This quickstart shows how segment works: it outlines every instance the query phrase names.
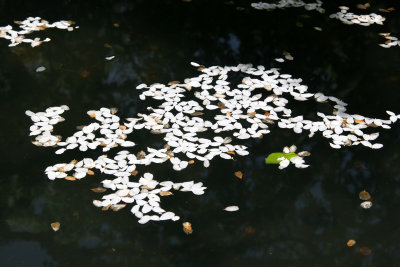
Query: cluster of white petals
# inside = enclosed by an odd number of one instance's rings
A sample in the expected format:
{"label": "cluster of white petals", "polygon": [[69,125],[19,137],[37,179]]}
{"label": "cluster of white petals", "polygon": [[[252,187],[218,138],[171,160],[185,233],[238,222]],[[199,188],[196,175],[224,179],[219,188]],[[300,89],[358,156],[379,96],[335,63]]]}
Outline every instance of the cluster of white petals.
{"label": "cluster of white petals", "polygon": [[19,44],[23,43],[30,43],[32,47],[38,46],[44,42],[48,42],[52,39],[46,38],[42,40],[39,38],[30,39],[25,37],[25,36],[34,32],[45,30],[49,28],[56,28],[71,31],[75,28],[71,26],[75,22],[62,20],[57,22],[51,23],[38,17],[29,17],[22,21],[14,21],[14,23],[18,24],[20,29],[15,29],[10,25],[5,26],[0,28],[0,38],[6,39],[10,41],[9,47],[20,45]]}
{"label": "cluster of white petals", "polygon": [[324,13],[325,11],[322,7],[323,2],[319,0],[315,2],[310,3],[306,3],[301,0],[281,0],[274,3],[258,2],[260,3],[252,3],[251,6],[256,9],[263,10],[261,9],[267,10],[282,9],[294,7],[303,7],[307,10],[309,11],[311,10],[315,10],[321,13]]}
{"label": "cluster of white petals", "polygon": [[339,7],[340,11],[336,13],[330,15],[330,18],[334,18],[340,20],[342,23],[350,25],[353,24],[357,24],[363,26],[369,26],[373,24],[383,25],[383,21],[385,21],[385,17],[382,16],[374,13],[369,14],[365,15],[360,15],[349,12],[348,13],[349,8],[345,6],[341,6]]}
{"label": "cluster of white petals", "polygon": [[[159,195],[171,189],[191,192],[197,195],[203,194],[205,188],[202,184],[191,181],[182,183],[174,183],[170,181],[158,182],[148,173],[139,178],[135,178],[136,166],[165,163],[169,162],[174,170],[180,171],[200,161],[207,168],[214,157],[218,157],[229,160],[234,157],[248,155],[247,147],[242,143],[247,139],[258,139],[269,133],[271,127],[291,129],[296,134],[307,133],[310,138],[318,132],[329,141],[332,148],[347,146],[361,145],[375,149],[381,148],[382,144],[372,142],[379,136],[378,128],[389,128],[400,116],[388,111],[389,119],[370,118],[355,114],[346,113],[347,104],[338,98],[320,93],[310,93],[300,78],[295,78],[288,74],[281,74],[278,69],[273,68],[268,70],[261,66],[254,67],[250,64],[240,64],[236,66],[215,66],[207,67],[191,62],[203,73],[196,77],[184,79],[184,83],[172,82],[166,84],[139,85],[136,89],[141,91],[139,98],[144,101],[151,98],[160,102],[156,107],[147,106],[147,114],[139,114],[134,118],[120,119],[115,109],[104,108],[88,111],[88,115],[96,121],[83,127],[65,140],[52,134],[53,125],[63,120],[59,115],[69,108],[65,106],[48,108],[45,112],[26,112],[35,124],[30,127],[31,135],[37,136],[33,143],[40,146],[51,146],[58,147],[57,154],[76,149],[83,151],[101,148],[105,152],[117,148],[123,148],[113,157],[102,155],[96,159],[86,158],[80,161],[58,164],[45,169],[49,179],[72,177],[74,179],[81,179],[94,170],[115,178],[103,180],[103,186],[115,192],[93,203],[97,206],[105,208],[119,209],[131,201],[136,203],[132,211],[142,223],[151,220],[178,219],[175,214],[167,213],[159,207]],[[316,116],[317,120],[306,119],[303,115],[297,115],[287,104],[292,101],[314,101],[324,103],[332,107],[332,114],[317,112]],[[162,149],[148,148],[144,151],[132,151],[137,144],[127,139],[132,132],[145,130],[158,135],[166,142]],[[283,158],[279,168],[284,168],[291,162],[298,168],[307,168],[302,157],[294,157],[288,163]],[[237,83],[230,83],[236,77]],[[193,95],[187,100],[188,93]],[[157,213],[152,215],[146,213],[151,212]],[[376,130],[371,134],[370,129]]]}
{"label": "cluster of white petals", "polygon": [[[283,169],[289,166],[290,163],[294,164],[296,168],[306,168],[310,165],[306,165],[304,160],[303,157],[308,156],[311,154],[307,151],[303,151],[296,154],[299,156],[290,157],[289,159],[284,156],[277,159],[279,162],[279,169]],[[285,146],[283,149],[283,153],[287,154],[296,152],[297,148],[295,145],[293,145],[289,147]]]}
{"label": "cluster of white petals", "polygon": [[389,33],[380,33],[379,35],[383,37],[387,40],[385,43],[378,45],[384,48],[389,48],[395,46],[400,46],[400,42],[398,38],[394,36],[390,36],[392,35]]}

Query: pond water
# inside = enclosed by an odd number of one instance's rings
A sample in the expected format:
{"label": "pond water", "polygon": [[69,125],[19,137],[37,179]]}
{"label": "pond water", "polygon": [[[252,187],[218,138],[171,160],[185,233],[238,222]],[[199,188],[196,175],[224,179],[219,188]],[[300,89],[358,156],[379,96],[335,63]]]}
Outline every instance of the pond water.
{"label": "pond water", "polygon": [[[291,130],[272,127],[270,133],[261,139],[244,141],[250,155],[231,160],[215,159],[208,169],[199,164],[176,173],[169,165],[144,166],[139,169],[176,181],[192,180],[203,183],[207,188],[203,196],[177,192],[163,201],[163,207],[181,216],[181,221],[151,222],[143,225],[126,209],[116,212],[97,209],[91,202],[100,196],[89,189],[100,186],[105,175],[99,174],[74,182],[61,179],[50,181],[43,171],[48,166],[82,157],[82,153],[69,152],[59,156],[54,154],[55,148],[34,147],[29,136],[30,119],[25,114],[25,110],[41,111],[51,106],[68,105],[71,110],[65,115],[66,121],[56,130],[64,136],[72,135],[76,126],[88,124],[87,110],[115,106],[121,119],[144,111],[148,103],[140,100],[136,86],[142,83],[166,83],[200,75],[189,63],[193,61],[206,66],[246,63],[280,68],[282,72],[301,78],[312,93],[320,92],[341,98],[347,103],[349,112],[381,118],[386,116],[386,109],[400,114],[400,46],[386,49],[377,45],[385,40],[377,33],[388,32],[400,37],[400,7],[396,1],[374,1],[369,11],[377,12],[379,8],[395,7],[395,11],[381,14],[387,18],[383,25],[360,26],[344,24],[328,16],[338,11],[339,4],[349,6],[355,12],[369,13],[355,8],[356,1],[339,1],[324,3],[325,14],[298,8],[270,11],[251,9],[249,1],[149,1],[98,1],[94,4],[83,1],[54,1],[45,5],[32,2],[1,0],[0,5],[0,25],[4,26],[31,16],[39,16],[49,21],[72,20],[80,27],[70,32],[51,28],[37,34],[42,37],[50,37],[52,41],[33,48],[26,43],[10,48],[6,40],[0,38],[0,119],[3,124],[0,134],[1,167],[0,184],[0,266],[140,266],[285,266],[398,266],[400,259],[400,214],[397,209],[400,198],[400,127],[396,124],[389,130],[382,130],[378,141],[385,146],[378,151],[358,145],[334,150],[323,137],[308,138],[306,134],[295,134]],[[306,160],[310,167],[305,169],[290,167],[283,170],[263,162],[267,155],[291,144],[312,153]],[[160,146],[160,137],[140,130],[135,136],[135,143],[143,147]],[[374,204],[369,210],[361,208],[359,194],[363,189],[370,193]],[[316,107],[296,102],[290,108],[306,115],[315,112]],[[285,51],[289,51],[295,60],[281,63],[274,61]],[[193,234],[187,235],[181,230],[184,220],[192,224]],[[239,212],[227,212],[222,209],[232,205],[240,206]],[[49,225],[56,221],[61,223],[60,231],[54,232]],[[357,242],[352,248],[345,245],[351,238]],[[243,174],[242,180],[235,177],[234,172],[240,170]],[[47,67],[42,73],[34,71],[40,66]],[[103,152],[95,151],[90,156],[97,157]],[[108,56],[116,56],[112,61],[104,60]]]}

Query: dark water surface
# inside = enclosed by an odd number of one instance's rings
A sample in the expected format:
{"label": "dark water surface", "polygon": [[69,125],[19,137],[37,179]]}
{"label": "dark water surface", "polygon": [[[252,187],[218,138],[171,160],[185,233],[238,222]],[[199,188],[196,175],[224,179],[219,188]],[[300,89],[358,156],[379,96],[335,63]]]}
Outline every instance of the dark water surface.
{"label": "dark water surface", "polygon": [[[400,6],[394,1],[372,1],[371,13],[394,5],[396,11],[386,15],[386,24],[367,27],[346,25],[327,17],[343,4],[354,8],[357,2],[333,1],[325,3],[326,15],[298,8],[271,12],[252,10],[248,1],[149,1],[54,1],[49,4],[33,1],[4,1],[0,3],[0,26],[31,16],[39,16],[52,22],[63,19],[76,21],[80,28],[73,31],[47,30],[40,34],[53,40],[33,49],[25,44],[9,49],[7,41],[0,39],[0,159],[0,266],[400,266],[400,137],[400,128],[397,124],[390,130],[382,131],[379,141],[386,146],[375,152],[363,146],[332,150],[326,140],[317,136],[312,138],[275,127],[261,140],[246,141],[251,155],[232,161],[214,159],[209,169],[197,165],[178,173],[165,166],[152,166],[151,173],[167,179],[204,181],[207,191],[202,197],[182,192],[162,201],[163,207],[180,215],[183,220],[140,225],[128,209],[104,212],[92,205],[91,201],[99,196],[89,190],[105,178],[99,175],[76,182],[48,180],[43,171],[48,166],[83,156],[72,152],[56,157],[53,148],[39,148],[32,145],[29,135],[30,120],[24,113],[26,109],[41,111],[50,106],[66,104],[72,109],[65,114],[66,121],[55,130],[65,136],[75,131],[74,127],[88,122],[86,110],[117,106],[121,118],[135,115],[148,105],[138,100],[137,84],[165,83],[199,75],[189,63],[195,61],[206,66],[245,63],[281,68],[281,73],[289,73],[304,80],[312,92],[319,92],[340,97],[349,104],[349,112],[384,118],[386,109],[400,114],[400,47],[385,49],[377,46],[385,40],[377,34],[385,31],[400,37]],[[263,163],[266,155],[292,143],[313,153],[307,160],[311,167],[304,169],[288,168],[282,171]],[[142,147],[156,145],[160,138],[144,131],[137,134],[134,141]],[[371,193],[374,204],[370,210],[362,210],[358,193],[364,189]],[[281,57],[283,51],[289,51],[296,60],[277,63],[274,58]],[[192,235],[184,235],[181,221],[189,221],[195,230]],[[240,211],[232,213],[224,212],[223,207],[238,204]],[[306,114],[316,112],[295,104],[291,107]],[[60,231],[54,232],[49,226],[54,221],[62,222]],[[241,181],[232,173],[239,169],[245,174]],[[372,253],[367,256],[360,253],[361,247],[368,247]],[[350,248],[345,245],[350,238],[356,240],[356,245]],[[42,65],[48,70],[36,74],[35,69]],[[105,56],[116,55],[113,61],[104,61]],[[322,32],[314,30],[314,26],[322,27]]]}

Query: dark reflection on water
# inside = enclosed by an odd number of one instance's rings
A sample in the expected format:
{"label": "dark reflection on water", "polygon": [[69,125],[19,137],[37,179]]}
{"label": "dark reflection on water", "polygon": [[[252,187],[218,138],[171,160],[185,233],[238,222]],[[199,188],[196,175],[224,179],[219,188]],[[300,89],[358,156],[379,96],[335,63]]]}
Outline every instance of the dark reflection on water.
{"label": "dark reflection on water", "polygon": [[[151,266],[369,266],[398,266],[400,259],[400,216],[397,208],[400,199],[399,126],[383,132],[380,141],[385,144],[383,150],[375,151],[360,147],[332,151],[324,139],[317,137],[311,139],[280,129],[275,129],[261,140],[247,141],[251,155],[234,161],[214,160],[208,170],[197,166],[177,173],[163,165],[151,171],[158,177],[203,181],[208,188],[202,198],[181,192],[163,202],[164,207],[174,211],[193,225],[194,233],[188,237],[184,234],[180,223],[169,222],[140,225],[127,209],[117,212],[103,212],[92,206],[91,200],[98,196],[89,190],[103,179],[99,176],[72,183],[65,181],[49,182],[43,172],[46,166],[82,155],[70,154],[55,158],[53,150],[33,147],[28,136],[29,119],[23,114],[26,109],[38,111],[50,106],[66,104],[72,108],[58,131],[66,136],[74,131],[74,126],[87,123],[85,111],[105,106],[118,108],[120,117],[132,116],[145,109],[147,104],[139,101],[134,87],[140,83],[168,82],[198,75],[188,62],[195,61],[207,66],[249,63],[281,68],[283,72],[302,78],[312,92],[320,91],[343,98],[349,105],[349,112],[382,117],[387,109],[399,113],[400,48],[383,49],[378,46],[384,40],[376,33],[387,32],[399,37],[399,5],[394,1],[374,1],[372,11],[393,6],[398,10],[388,15],[384,26],[347,26],[328,18],[342,3],[353,7],[357,2],[339,1],[327,3],[325,15],[300,9],[270,12],[251,10],[247,1],[191,1],[97,1],[94,5],[88,2],[56,1],[47,5],[32,2],[2,0],[0,4],[0,25],[8,25],[15,19],[37,16],[53,21],[64,19],[75,20],[80,27],[72,32],[50,30],[43,32],[53,40],[34,49],[23,45],[8,49],[6,40],[0,40],[0,119],[3,124],[0,134],[1,162],[0,197],[1,203],[0,266],[90,266],[94,265]],[[312,152],[310,168],[302,170],[292,168],[282,171],[264,164],[265,155],[293,143]],[[136,135],[135,142],[144,147],[161,144],[159,136],[150,136],[144,130]],[[369,210],[362,210],[357,194],[364,189],[371,193],[375,205]],[[294,62],[277,63],[273,59],[282,55],[282,51],[289,51],[295,58]],[[295,105],[293,110],[310,116],[315,107]],[[221,210],[228,205],[240,205],[240,211],[231,214]],[[50,222],[61,221],[61,231],[52,232]],[[370,256],[362,256],[359,251],[362,246],[372,250]],[[237,169],[245,173],[242,181],[232,175]],[[358,241],[354,247],[348,248],[345,243],[350,239]],[[48,69],[39,74],[34,71],[41,64]],[[104,61],[105,56],[116,55],[113,61]],[[314,25],[323,28],[322,32],[314,31]]]}

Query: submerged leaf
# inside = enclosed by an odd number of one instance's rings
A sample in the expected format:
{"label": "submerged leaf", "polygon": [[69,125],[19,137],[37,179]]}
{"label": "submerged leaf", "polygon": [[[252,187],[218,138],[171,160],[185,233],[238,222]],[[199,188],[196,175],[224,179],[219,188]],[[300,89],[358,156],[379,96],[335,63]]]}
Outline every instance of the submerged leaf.
{"label": "submerged leaf", "polygon": [[272,153],[265,159],[265,163],[268,164],[278,164],[281,162],[278,159],[282,157],[283,157],[289,160],[294,157],[295,157],[299,156],[297,154],[293,152],[285,153],[278,152],[276,153]]}

